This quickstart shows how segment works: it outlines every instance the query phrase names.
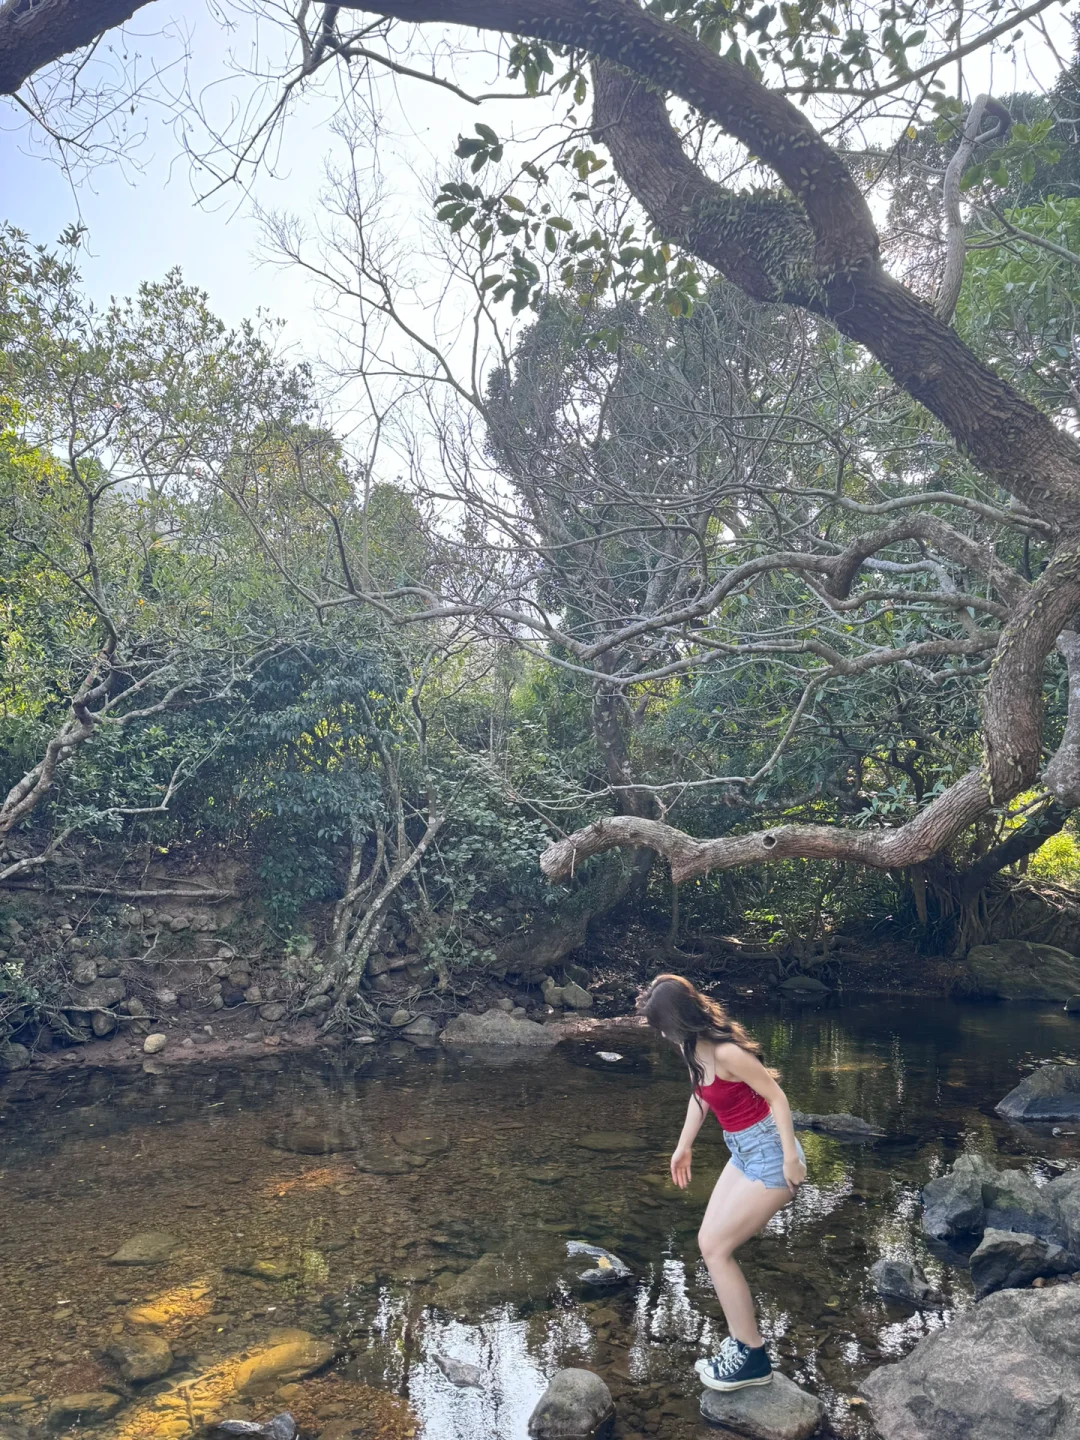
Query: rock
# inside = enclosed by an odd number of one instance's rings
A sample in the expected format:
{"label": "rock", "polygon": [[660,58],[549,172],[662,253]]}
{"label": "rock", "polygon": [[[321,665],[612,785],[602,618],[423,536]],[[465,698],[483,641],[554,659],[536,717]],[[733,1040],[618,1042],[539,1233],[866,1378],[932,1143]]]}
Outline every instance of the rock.
{"label": "rock", "polygon": [[806,1440],[818,1430],[825,1416],[825,1406],[817,1397],[802,1389],[781,1373],[774,1371],[770,1385],[729,1392],[704,1389],[700,1403],[701,1415],[710,1423],[758,1440]]}
{"label": "rock", "polygon": [[226,979],[222,983],[221,996],[223,1008],[236,1008],[245,1002],[245,991],[230,980]]}
{"label": "rock", "polygon": [[821,995],[830,993],[830,987],[816,977],[800,974],[795,974],[780,982],[780,988],[788,993],[799,993]]}
{"label": "rock", "polygon": [[536,1440],[596,1440],[609,1435],[614,1422],[615,1410],[610,1391],[600,1376],[591,1371],[577,1368],[559,1370],[552,1378],[528,1420],[528,1435]]}
{"label": "rock", "polygon": [[273,1129],[266,1136],[267,1143],[272,1147],[293,1153],[311,1155],[324,1155],[356,1149],[356,1137],[344,1131],[334,1122],[322,1125],[305,1122],[297,1122]]}
{"label": "rock", "polygon": [[178,1006],[178,995],[176,991],[167,987],[163,987],[154,991],[154,999],[158,1008],[172,1008]]}
{"label": "rock", "polygon": [[0,1415],[15,1413],[31,1407],[35,1404],[35,1397],[31,1392],[12,1392],[0,1393]]}
{"label": "rock", "polygon": [[1014,1440],[1018,1437],[1045,1440],[1070,1440],[1080,1433],[1080,1285],[1059,1285],[1036,1290],[1002,1290],[992,1295],[919,1342],[903,1361],[874,1370],[861,1386],[883,1440]]}
{"label": "rock", "polygon": [[123,1012],[133,1017],[142,1017],[146,1015],[146,1009],[143,1003],[137,998],[131,998],[123,1001],[120,1007]]}
{"label": "rock", "polygon": [[1009,1230],[1029,1233],[1060,1243],[1064,1238],[1060,1216],[1053,1197],[1047,1193],[1047,1187],[1040,1188],[1026,1175],[1018,1170],[997,1171],[983,1183],[984,1223],[987,1229]]}
{"label": "rock", "polygon": [[836,1138],[857,1141],[871,1141],[882,1136],[884,1132],[857,1116],[844,1112],[829,1114],[817,1114],[802,1112],[791,1112],[794,1128],[820,1131]]}
{"label": "rock", "polygon": [[562,968],[567,980],[575,982],[581,986],[587,988],[592,977],[589,971],[584,967],[570,963],[565,963]]}
{"label": "rock", "polygon": [[73,1425],[95,1424],[114,1416],[123,1405],[123,1398],[115,1393],[101,1391],[73,1394],[55,1400],[50,1404],[48,1414],[48,1425],[50,1429],[61,1430]]}
{"label": "rock", "polygon": [[391,1028],[400,1029],[409,1024],[410,1020],[413,1018],[408,1010],[403,1008],[399,1008],[392,1013],[388,1022]]}
{"label": "rock", "polygon": [[438,1022],[434,1017],[427,1015],[420,1015],[402,1028],[401,1033],[405,1038],[416,1043],[435,1042],[440,1032],[440,1027]]}
{"label": "rock", "polygon": [[212,1427],[216,1433],[231,1436],[265,1437],[265,1440],[295,1440],[297,1433],[296,1423],[291,1414],[285,1410],[266,1422],[258,1422],[243,1420],[222,1420]]}
{"label": "rock", "polygon": [[1041,1120],[1080,1119],[1080,1066],[1066,1065],[1044,1065],[1029,1074],[995,1107],[998,1114],[1014,1120]]}
{"label": "rock", "polygon": [[109,1009],[119,1004],[126,997],[126,984],[122,978],[98,978],[91,984],[71,993],[71,1003],[75,1008],[94,1009]]}
{"label": "rock", "polygon": [[167,1044],[167,1036],[160,1032],[154,1032],[147,1035],[143,1043],[143,1050],[145,1054],[152,1055],[159,1053],[165,1049]]}
{"label": "rock", "polygon": [[393,1132],[393,1140],[400,1148],[413,1154],[429,1158],[444,1154],[450,1147],[450,1140],[446,1135],[418,1129]]}
{"label": "rock", "polygon": [[304,1015],[319,1015],[330,1009],[333,1003],[331,997],[325,994],[310,996],[302,1006],[300,1013]]}
{"label": "rock", "polygon": [[942,1296],[927,1280],[920,1267],[909,1261],[883,1259],[878,1260],[870,1269],[870,1279],[877,1293],[885,1299],[908,1304],[917,1309],[938,1308],[942,1303]]}
{"label": "rock", "polygon": [[589,992],[575,982],[571,982],[562,988],[561,997],[562,1005],[577,1010],[590,1008],[593,1004],[593,997]]}
{"label": "rock", "polygon": [[922,1195],[924,1205],[923,1228],[927,1234],[939,1239],[952,1239],[981,1232],[985,1224],[985,1207],[983,1201],[983,1183],[996,1177],[997,1171],[980,1155],[967,1153],[960,1156],[949,1171],[929,1182]]}
{"label": "rock", "polygon": [[260,1006],[259,1013],[261,1020],[270,1023],[275,1023],[284,1018],[287,1012],[287,1006],[280,1002],[270,1002]]}
{"label": "rock", "polygon": [[117,1265],[151,1265],[163,1263],[169,1260],[179,1243],[173,1236],[163,1232],[141,1232],[131,1237],[105,1263]]}
{"label": "rock", "polygon": [[432,1357],[435,1363],[450,1382],[460,1388],[478,1387],[482,1383],[483,1373],[477,1366],[435,1353]]}
{"label": "rock", "polygon": [[981,1299],[992,1292],[1008,1288],[1019,1288],[1029,1285],[1034,1278],[1070,1272],[1073,1267],[1071,1259],[1062,1247],[1043,1238],[1016,1231],[987,1228],[979,1245],[970,1257],[970,1269],[976,1300]]}
{"label": "rock", "polygon": [[[496,1001],[496,1007],[508,1013],[510,1013],[515,1007],[514,1001],[508,997],[502,997]],[[437,1361],[438,1364],[438,1357],[436,1357]]]}
{"label": "rock", "polygon": [[280,1281],[295,1278],[299,1272],[297,1267],[286,1261],[267,1258],[241,1258],[232,1262],[224,1264],[222,1268],[226,1272],[245,1275],[261,1280]]}
{"label": "rock", "polygon": [[967,954],[967,966],[981,993],[1003,999],[1061,1001],[1080,991],[1080,959],[1054,946],[1019,940],[1009,940],[973,947]]}
{"label": "rock", "polygon": [[29,1049],[21,1044],[14,1042],[0,1044],[0,1073],[7,1071],[13,1072],[27,1068],[31,1062],[31,1053]]}
{"label": "rock", "polygon": [[99,1038],[103,1038],[113,1033],[117,1028],[119,1022],[116,1016],[110,1012],[95,1012],[92,1018],[91,1024],[94,1035]]}
{"label": "rock", "polygon": [[[438,1278],[439,1295],[436,1303],[450,1312],[467,1317],[476,1317],[492,1306],[506,1304],[522,1309],[530,1309],[546,1297],[548,1285],[537,1276],[537,1267],[530,1263],[531,1257],[488,1251],[460,1274],[446,1273]],[[555,1283],[553,1273],[550,1282]]]}
{"label": "rock", "polygon": [[291,1337],[260,1351],[241,1363],[236,1372],[234,1381],[236,1393],[248,1393],[269,1381],[289,1382],[306,1378],[329,1365],[335,1357],[334,1346],[328,1341],[316,1339],[305,1332],[293,1331],[288,1333]]}
{"label": "rock", "polygon": [[554,1030],[527,1019],[515,1019],[500,1010],[492,1009],[481,1015],[462,1013],[451,1020],[442,1033],[443,1044],[451,1045],[547,1047],[557,1044],[560,1037]]}
{"label": "rock", "polygon": [[244,1000],[249,1004],[257,1006],[261,1005],[264,999],[261,987],[256,984],[252,984],[245,989],[243,993]]}
{"label": "rock", "polygon": [[618,1285],[631,1278],[632,1273],[629,1267],[613,1253],[602,1248],[575,1241],[567,1241],[567,1254],[571,1257],[583,1256],[597,1261],[595,1266],[580,1273],[578,1278],[587,1285],[606,1287]]}
{"label": "rock", "polygon": [[1053,1205],[1059,1219],[1061,1240],[1073,1254],[1080,1257],[1080,1169],[1075,1169],[1058,1177],[1047,1185],[1043,1193],[1048,1203]]}
{"label": "rock", "polygon": [[639,1151],[649,1149],[649,1142],[640,1136],[631,1132],[591,1132],[575,1137],[573,1143],[590,1151],[602,1153],[620,1153],[628,1151]]}
{"label": "rock", "polygon": [[174,1364],[173,1352],[165,1340],[155,1335],[146,1334],[135,1336],[120,1336],[108,1346],[105,1353],[111,1359],[116,1362],[124,1379],[136,1383],[157,1379],[167,1374]]}
{"label": "rock", "polygon": [[81,957],[76,959],[72,967],[72,980],[74,984],[81,986],[88,986],[98,979],[98,968],[95,960],[87,957]]}

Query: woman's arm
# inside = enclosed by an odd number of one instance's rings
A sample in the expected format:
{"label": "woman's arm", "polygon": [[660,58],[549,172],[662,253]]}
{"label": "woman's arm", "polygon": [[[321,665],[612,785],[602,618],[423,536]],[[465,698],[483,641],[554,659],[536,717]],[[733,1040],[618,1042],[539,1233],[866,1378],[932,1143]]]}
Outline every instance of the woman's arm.
{"label": "woman's arm", "polygon": [[682,1130],[670,1163],[671,1172],[674,1183],[680,1188],[686,1188],[691,1179],[691,1162],[692,1146],[704,1120],[706,1109],[695,1097],[691,1096]]}
{"label": "woman's arm", "polygon": [[718,1067],[746,1083],[768,1102],[781,1140],[784,1158],[784,1177],[793,1192],[806,1179],[806,1167],[799,1158],[790,1107],[783,1089],[755,1055],[730,1042],[716,1046],[716,1057]]}

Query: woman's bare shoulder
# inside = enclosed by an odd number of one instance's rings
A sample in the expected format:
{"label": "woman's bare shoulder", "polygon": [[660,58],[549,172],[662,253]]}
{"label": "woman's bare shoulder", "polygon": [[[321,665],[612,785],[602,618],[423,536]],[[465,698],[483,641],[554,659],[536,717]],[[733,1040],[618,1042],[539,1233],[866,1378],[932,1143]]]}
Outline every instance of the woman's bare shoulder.
{"label": "woman's bare shoulder", "polygon": [[711,1048],[717,1072],[723,1078],[737,1078],[739,1073],[746,1069],[746,1059],[751,1056],[749,1051],[731,1041],[722,1041],[714,1044]]}

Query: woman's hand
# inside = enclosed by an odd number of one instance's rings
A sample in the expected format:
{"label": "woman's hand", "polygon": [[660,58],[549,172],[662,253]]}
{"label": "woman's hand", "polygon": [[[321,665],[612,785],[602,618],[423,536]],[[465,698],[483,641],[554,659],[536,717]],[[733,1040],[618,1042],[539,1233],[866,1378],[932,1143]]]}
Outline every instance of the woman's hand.
{"label": "woman's hand", "polygon": [[783,1172],[784,1178],[793,1195],[806,1180],[807,1172],[805,1163],[796,1156],[784,1159]]}
{"label": "woman's hand", "polygon": [[685,1189],[691,1181],[691,1161],[692,1149],[688,1145],[678,1147],[671,1157],[670,1168],[673,1181],[678,1188]]}

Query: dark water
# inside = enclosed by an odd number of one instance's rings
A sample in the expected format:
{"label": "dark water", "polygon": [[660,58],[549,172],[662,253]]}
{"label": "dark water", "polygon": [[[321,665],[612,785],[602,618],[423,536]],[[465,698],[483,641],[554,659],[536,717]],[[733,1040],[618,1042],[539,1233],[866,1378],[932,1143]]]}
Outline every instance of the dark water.
{"label": "dark water", "polygon": [[[698,1435],[693,1360],[725,1333],[696,1245],[697,1224],[726,1152],[711,1120],[697,1143],[690,1193],[674,1191],[666,1167],[686,1106],[687,1084],[676,1057],[640,1032],[621,1031],[545,1051],[489,1059],[440,1051],[297,1061],[272,1057],[241,1069],[12,1078],[0,1091],[0,1416],[33,1426],[59,1396],[116,1386],[118,1373],[102,1352],[122,1334],[160,1335],[176,1359],[168,1378],[125,1390],[122,1409],[94,1433],[123,1440],[179,1440],[212,1414],[265,1417],[287,1406],[311,1433],[455,1440],[523,1440],[527,1416],[554,1368],[576,1362],[604,1373],[619,1405],[618,1437]],[[885,1129],[887,1137],[869,1149],[805,1134],[810,1183],[741,1255],[780,1368],[825,1398],[838,1435],[870,1436],[865,1408],[852,1403],[859,1380],[970,1302],[967,1276],[928,1253],[918,1227],[918,1188],[966,1148],[976,1148],[1045,1178],[1080,1159],[1080,1139],[1008,1126],[992,1109],[1033,1060],[1077,1055],[1080,1022],[1048,1009],[881,1000],[840,1009],[742,1012],[799,1110],[855,1112]],[[233,1380],[239,1359],[269,1345],[277,1328],[299,1329],[339,1346],[336,1363],[311,1380],[273,1379],[238,1398]],[[916,1257],[948,1297],[943,1317],[887,1307],[870,1292],[866,1272],[880,1255]],[[634,1269],[634,1282],[600,1295],[580,1285],[564,1254],[568,1238],[610,1247]],[[146,1230],[171,1234],[177,1248],[158,1265],[119,1267],[105,1262],[126,1239]],[[455,1389],[433,1361],[436,1352],[482,1368],[479,1388]],[[277,1279],[233,1271],[272,1261]]]}

